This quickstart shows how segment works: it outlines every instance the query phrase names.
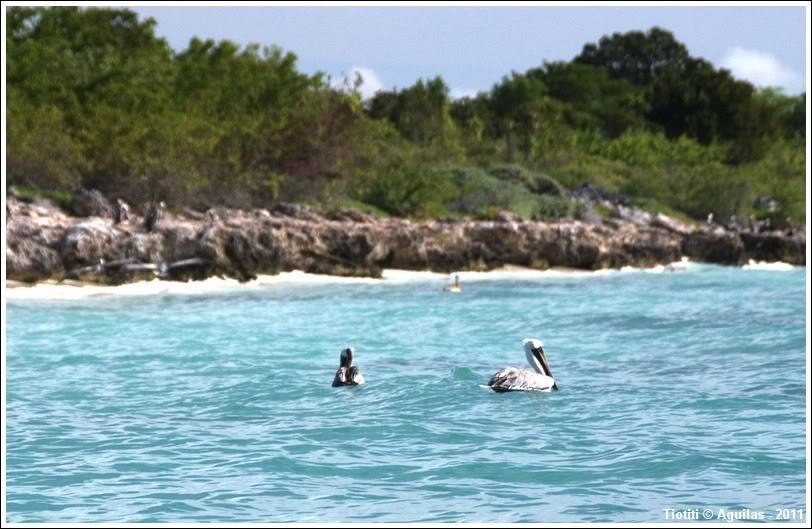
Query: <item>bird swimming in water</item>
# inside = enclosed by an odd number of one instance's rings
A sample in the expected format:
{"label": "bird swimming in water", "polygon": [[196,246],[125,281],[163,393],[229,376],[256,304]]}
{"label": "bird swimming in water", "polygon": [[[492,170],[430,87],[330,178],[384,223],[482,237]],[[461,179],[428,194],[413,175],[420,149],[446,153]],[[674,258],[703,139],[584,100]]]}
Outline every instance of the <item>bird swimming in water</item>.
{"label": "bird swimming in water", "polygon": [[364,378],[357,367],[353,366],[353,355],[354,351],[352,347],[347,347],[340,353],[340,366],[336,372],[332,385],[333,387],[361,385],[365,383]]}
{"label": "bird swimming in water", "polygon": [[163,212],[166,206],[165,202],[161,201],[156,207],[155,202],[151,203],[145,214],[144,221],[144,230],[151,233],[160,220],[163,215]]}
{"label": "bird swimming in water", "polygon": [[453,284],[447,285],[444,289],[445,291],[458,293],[462,291],[462,288],[459,283],[459,276],[455,274],[455,279]]}
{"label": "bird swimming in water", "polygon": [[541,340],[535,339],[525,339],[523,342],[526,355],[532,369],[510,367],[502,369],[493,375],[488,383],[489,387],[496,392],[519,391],[545,391],[558,390],[556,382],[552,375]]}

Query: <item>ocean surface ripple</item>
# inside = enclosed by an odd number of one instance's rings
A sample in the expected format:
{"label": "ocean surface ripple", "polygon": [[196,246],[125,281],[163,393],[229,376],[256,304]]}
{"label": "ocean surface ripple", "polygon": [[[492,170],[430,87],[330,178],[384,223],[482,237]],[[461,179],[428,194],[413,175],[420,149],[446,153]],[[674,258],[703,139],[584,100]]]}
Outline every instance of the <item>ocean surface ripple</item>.
{"label": "ocean surface ripple", "polygon": [[[402,281],[281,282],[201,292],[24,299],[7,299],[7,509],[10,522],[341,522],[428,522],[665,521],[664,508],[760,509],[803,508],[805,491],[805,270],[742,269],[692,265],[667,274],[639,271],[512,276],[462,275],[463,293],[442,292],[447,276],[429,275]],[[496,394],[480,387],[499,367],[526,365],[521,339],[541,337],[561,391],[545,394]],[[331,388],[341,348],[350,344],[368,384],[354,388]]]}

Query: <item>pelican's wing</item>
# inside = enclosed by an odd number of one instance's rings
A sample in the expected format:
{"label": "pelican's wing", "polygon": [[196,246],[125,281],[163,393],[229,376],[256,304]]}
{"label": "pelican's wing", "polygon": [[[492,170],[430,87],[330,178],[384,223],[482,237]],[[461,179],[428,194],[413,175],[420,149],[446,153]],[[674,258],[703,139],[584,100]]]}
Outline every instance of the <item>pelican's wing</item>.
{"label": "pelican's wing", "polygon": [[499,371],[492,376],[488,384],[494,391],[549,391],[552,387],[554,383],[554,379],[527,369],[511,368],[506,368]]}
{"label": "pelican's wing", "polygon": [[346,384],[347,380],[347,371],[345,367],[340,367],[336,372],[332,385],[333,387],[342,386]]}
{"label": "pelican's wing", "polygon": [[495,373],[488,382],[488,386],[498,390],[498,388],[507,389],[516,377],[516,368],[505,368]]}
{"label": "pelican's wing", "polygon": [[348,381],[353,384],[358,385],[364,384],[365,380],[358,367],[353,366],[350,369],[348,377]]}

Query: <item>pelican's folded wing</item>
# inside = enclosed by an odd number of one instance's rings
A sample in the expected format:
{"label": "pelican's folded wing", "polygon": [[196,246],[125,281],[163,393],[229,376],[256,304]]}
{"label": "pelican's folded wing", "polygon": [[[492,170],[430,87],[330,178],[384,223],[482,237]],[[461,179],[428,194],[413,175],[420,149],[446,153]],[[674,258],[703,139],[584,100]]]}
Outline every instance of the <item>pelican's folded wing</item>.
{"label": "pelican's folded wing", "polygon": [[554,379],[550,377],[525,369],[511,368],[506,368],[499,371],[492,376],[488,384],[494,391],[549,391],[554,383]]}
{"label": "pelican's folded wing", "polygon": [[334,387],[346,385],[347,381],[347,371],[345,367],[340,367],[336,372],[332,385]]}

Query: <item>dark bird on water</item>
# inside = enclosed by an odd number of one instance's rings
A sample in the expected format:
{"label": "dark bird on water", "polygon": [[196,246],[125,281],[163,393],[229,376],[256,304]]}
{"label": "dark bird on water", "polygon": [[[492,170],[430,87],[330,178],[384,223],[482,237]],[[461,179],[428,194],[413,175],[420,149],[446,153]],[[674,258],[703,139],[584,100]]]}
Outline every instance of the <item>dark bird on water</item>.
{"label": "dark bird on water", "polygon": [[336,372],[332,385],[334,387],[359,385],[364,383],[365,381],[358,368],[353,365],[353,347],[347,347],[340,353],[340,366]]}
{"label": "dark bird on water", "polygon": [[166,206],[162,200],[157,206],[154,202],[151,203],[145,214],[144,221],[144,230],[151,233],[157,225],[163,215],[164,210]]}

